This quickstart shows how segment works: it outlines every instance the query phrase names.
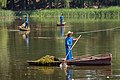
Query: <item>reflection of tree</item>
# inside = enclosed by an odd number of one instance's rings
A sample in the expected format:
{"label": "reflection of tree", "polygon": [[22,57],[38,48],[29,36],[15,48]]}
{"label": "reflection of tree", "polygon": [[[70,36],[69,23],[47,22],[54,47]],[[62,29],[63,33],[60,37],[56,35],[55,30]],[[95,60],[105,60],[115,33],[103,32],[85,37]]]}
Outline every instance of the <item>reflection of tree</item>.
{"label": "reflection of tree", "polygon": [[[7,31],[7,28],[3,28],[4,26],[3,27],[0,27],[1,29],[0,29],[0,73],[3,74],[0,78],[2,80],[2,79],[5,79],[6,80],[8,79],[8,77],[5,77],[5,75],[9,75],[10,61],[9,61],[9,51],[8,51],[8,31]],[[11,80],[11,79],[9,79],[9,80]],[[10,77],[9,77],[10,78]]]}
{"label": "reflection of tree", "polygon": [[119,65],[120,57],[119,58],[120,54],[119,51],[120,53],[120,45],[117,44],[120,44],[120,30],[116,30],[112,37],[111,36],[112,42],[111,40],[112,45],[111,43],[112,53],[114,53],[113,56],[115,61],[114,65],[118,66]]}
{"label": "reflection of tree", "polygon": [[6,1],[8,0],[0,0],[0,8],[6,8]]}

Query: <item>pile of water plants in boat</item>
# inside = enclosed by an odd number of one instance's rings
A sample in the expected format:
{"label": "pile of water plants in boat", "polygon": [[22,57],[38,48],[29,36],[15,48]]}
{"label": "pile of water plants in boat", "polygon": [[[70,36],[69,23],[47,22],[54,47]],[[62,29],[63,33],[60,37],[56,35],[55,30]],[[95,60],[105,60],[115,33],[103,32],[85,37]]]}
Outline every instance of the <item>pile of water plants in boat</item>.
{"label": "pile of water plants in boat", "polygon": [[35,60],[39,63],[46,64],[46,63],[50,63],[55,61],[59,61],[59,59],[54,56],[47,55],[45,56],[44,56],[41,58],[37,60]]}

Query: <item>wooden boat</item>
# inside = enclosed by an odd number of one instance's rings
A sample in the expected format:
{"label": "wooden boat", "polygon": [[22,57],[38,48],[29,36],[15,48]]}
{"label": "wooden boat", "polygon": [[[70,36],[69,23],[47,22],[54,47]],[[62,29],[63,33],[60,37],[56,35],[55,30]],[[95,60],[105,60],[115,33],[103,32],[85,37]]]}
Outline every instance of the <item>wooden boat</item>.
{"label": "wooden boat", "polygon": [[20,26],[18,26],[18,29],[21,31],[30,31],[30,27],[26,28],[25,27],[25,23],[24,23]]}
{"label": "wooden boat", "polygon": [[62,23],[64,24],[57,23],[57,26],[63,26],[67,23],[65,22]]}
{"label": "wooden boat", "polygon": [[20,31],[30,31],[30,27],[26,28],[22,26],[20,26],[18,27]]}
{"label": "wooden boat", "polygon": [[[72,59],[74,60],[70,61],[66,61],[67,63],[67,65],[84,66],[91,66],[89,65],[94,66],[100,66],[107,65],[111,65],[112,58],[112,54],[108,53],[104,54],[101,54],[93,56],[92,55],[88,55],[78,56]],[[64,58],[59,58],[59,61],[56,61],[48,63],[43,63],[45,64],[35,61],[37,60],[33,61],[28,61],[26,62],[30,65],[41,66],[58,66],[62,63],[63,63]]]}

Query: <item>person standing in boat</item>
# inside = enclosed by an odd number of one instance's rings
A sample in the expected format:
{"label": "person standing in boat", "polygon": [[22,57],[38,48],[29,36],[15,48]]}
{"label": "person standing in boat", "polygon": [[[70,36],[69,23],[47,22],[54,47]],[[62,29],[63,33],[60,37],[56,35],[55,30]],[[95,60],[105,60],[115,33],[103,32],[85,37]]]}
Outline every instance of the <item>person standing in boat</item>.
{"label": "person standing in boat", "polygon": [[26,16],[25,19],[25,27],[27,30],[29,21],[28,19],[28,16]]}
{"label": "person standing in boat", "polygon": [[64,24],[63,23],[63,21],[64,17],[63,14],[61,14],[60,19],[60,25]]}
{"label": "person standing in boat", "polygon": [[77,38],[73,38],[72,36],[73,32],[69,31],[68,31],[67,35],[66,33],[67,36],[65,40],[66,53],[66,60],[72,60],[72,52],[71,48],[72,48],[73,41],[79,39]]}

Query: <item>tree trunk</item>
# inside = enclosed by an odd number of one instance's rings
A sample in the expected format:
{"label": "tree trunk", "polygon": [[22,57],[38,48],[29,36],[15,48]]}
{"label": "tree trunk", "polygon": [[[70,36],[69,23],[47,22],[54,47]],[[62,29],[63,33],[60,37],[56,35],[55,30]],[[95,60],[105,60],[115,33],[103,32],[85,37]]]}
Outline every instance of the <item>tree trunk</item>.
{"label": "tree trunk", "polygon": [[70,4],[69,6],[70,0],[65,0],[66,2],[66,8],[70,8]]}

